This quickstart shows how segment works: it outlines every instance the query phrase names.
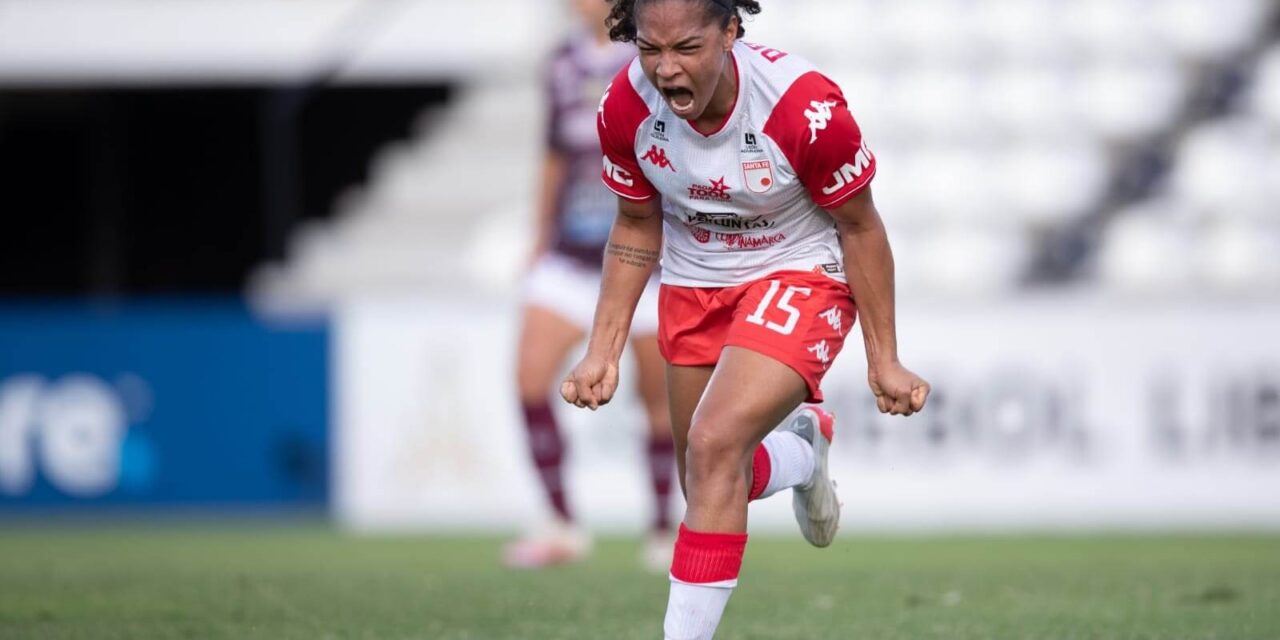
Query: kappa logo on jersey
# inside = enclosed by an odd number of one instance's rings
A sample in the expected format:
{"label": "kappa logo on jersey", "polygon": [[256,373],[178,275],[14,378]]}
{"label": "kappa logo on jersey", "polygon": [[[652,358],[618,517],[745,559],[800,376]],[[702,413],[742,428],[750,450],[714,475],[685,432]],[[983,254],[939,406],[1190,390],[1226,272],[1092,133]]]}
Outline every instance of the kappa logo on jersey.
{"label": "kappa logo on jersey", "polygon": [[749,190],[754,193],[763,193],[767,192],[772,188],[774,181],[770,161],[766,160],[765,161],[743,162],[742,166],[746,185]]}
{"label": "kappa logo on jersey", "polygon": [[689,188],[689,197],[694,200],[732,201],[732,197],[727,193],[729,188],[726,181],[726,178],[722,176],[719,180],[710,180],[710,186],[700,185],[691,185]]}
{"label": "kappa logo on jersey", "polygon": [[678,171],[669,160],[666,155],[665,149],[660,148],[653,144],[650,149],[640,158],[646,160],[660,168],[669,168],[673,172]]}
{"label": "kappa logo on jersey", "polygon": [[598,108],[598,115],[603,126],[607,129],[607,123],[605,117],[605,104],[608,99],[612,87],[611,83],[606,89],[600,100]]}
{"label": "kappa logo on jersey", "polygon": [[864,145],[855,156],[853,163],[846,163],[839,169],[832,174],[834,185],[823,187],[823,194],[832,195],[849,184],[856,182],[870,166],[873,157],[868,148]]}
{"label": "kappa logo on jersey", "polygon": [[762,215],[747,217],[742,217],[732,213],[712,213],[692,211],[685,211],[686,223],[694,225],[709,225],[728,230],[741,231],[774,228],[776,221],[768,220]]}
{"label": "kappa logo on jersey", "polygon": [[628,187],[634,187],[634,181],[630,173],[626,170],[612,162],[607,155],[603,156],[604,174],[608,179],[621,185]]}
{"label": "kappa logo on jersey", "polygon": [[833,116],[833,108],[838,105],[836,101],[815,101],[810,102],[811,109],[806,109],[803,113],[805,117],[809,120],[809,128],[811,132],[810,144],[816,141],[819,130],[825,130]]}

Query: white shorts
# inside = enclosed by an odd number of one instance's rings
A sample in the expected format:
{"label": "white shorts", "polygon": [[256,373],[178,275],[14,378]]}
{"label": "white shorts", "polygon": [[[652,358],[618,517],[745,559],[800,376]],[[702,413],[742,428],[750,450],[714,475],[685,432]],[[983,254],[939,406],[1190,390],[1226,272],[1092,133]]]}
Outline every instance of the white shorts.
{"label": "white shorts", "polygon": [[[591,329],[601,282],[601,271],[584,265],[573,259],[550,252],[537,261],[523,283],[523,302],[527,305],[536,305],[553,311],[585,330]],[[658,330],[658,277],[653,277],[647,285],[637,306],[631,326],[631,335],[656,335]]]}

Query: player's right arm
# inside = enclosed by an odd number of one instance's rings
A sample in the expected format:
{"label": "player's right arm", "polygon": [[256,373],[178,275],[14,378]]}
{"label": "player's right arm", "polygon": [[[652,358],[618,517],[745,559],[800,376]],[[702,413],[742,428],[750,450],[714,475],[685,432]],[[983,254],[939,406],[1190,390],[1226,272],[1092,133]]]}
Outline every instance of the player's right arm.
{"label": "player's right arm", "polygon": [[641,125],[650,113],[629,80],[629,67],[621,70],[604,94],[598,111],[597,128],[603,154],[602,181],[618,196],[619,208],[604,254],[602,283],[586,354],[562,384],[561,391],[565,400],[577,406],[595,409],[611,400],[618,383],[618,364],[629,333],[633,313],[659,259],[662,242],[662,210],[657,191],[645,177],[636,158],[636,137]]}
{"label": "player's right arm", "polygon": [[586,354],[562,384],[561,393],[567,402],[594,410],[610,401],[618,385],[618,364],[627,341],[634,311],[659,259],[662,242],[662,216],[660,202],[656,197],[642,202],[619,197],[619,210],[605,250],[602,283]]}

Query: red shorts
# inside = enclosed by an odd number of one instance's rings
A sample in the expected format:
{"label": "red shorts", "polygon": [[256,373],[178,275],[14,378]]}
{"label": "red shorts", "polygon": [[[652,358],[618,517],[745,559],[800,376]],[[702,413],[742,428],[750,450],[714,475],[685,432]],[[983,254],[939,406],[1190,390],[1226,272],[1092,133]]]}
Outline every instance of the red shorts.
{"label": "red shorts", "polygon": [[659,295],[659,347],[664,358],[674,366],[715,366],[725,345],[739,346],[770,357],[788,366],[801,375],[809,390],[808,402],[821,402],[820,381],[841,349],[854,323],[856,311],[847,285],[822,275],[803,271],[780,271],[761,279],[733,287],[703,288],[662,285]]}

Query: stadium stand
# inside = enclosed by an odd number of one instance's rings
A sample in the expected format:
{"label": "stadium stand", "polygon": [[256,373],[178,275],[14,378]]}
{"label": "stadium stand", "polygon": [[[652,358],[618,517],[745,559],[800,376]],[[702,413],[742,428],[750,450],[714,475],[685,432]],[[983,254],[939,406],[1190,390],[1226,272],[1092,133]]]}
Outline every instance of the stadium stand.
{"label": "stadium stand", "polygon": [[[1001,294],[1038,282],[1091,279],[1123,289],[1161,290],[1206,284],[1231,290],[1279,281],[1280,269],[1280,46],[1273,44],[1278,3],[1271,0],[921,0],[795,0],[784,5],[765,5],[765,12],[747,24],[748,38],[808,56],[840,83],[882,165],[875,189],[899,258],[902,288],[948,295]],[[298,230],[288,262],[262,269],[255,290],[270,299],[321,302],[355,290],[412,288],[424,284],[503,290],[513,288],[524,259],[541,117],[536,75],[475,77],[455,105],[424,117],[416,138],[387,149],[376,161],[373,181],[343,201],[334,222]],[[1235,76],[1253,78],[1247,90],[1233,91]],[[1063,236],[1079,242],[1061,247]]]}
{"label": "stadium stand", "polygon": [[1242,86],[1222,112],[1188,127],[1172,149],[1171,170],[1155,184],[1152,195],[1117,212],[1115,223],[1107,230],[1097,256],[1096,276],[1102,281],[1128,290],[1188,286],[1242,293],[1272,292],[1280,282],[1280,44],[1273,44],[1244,66]]}

